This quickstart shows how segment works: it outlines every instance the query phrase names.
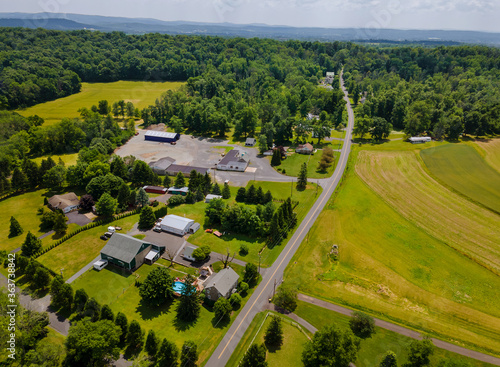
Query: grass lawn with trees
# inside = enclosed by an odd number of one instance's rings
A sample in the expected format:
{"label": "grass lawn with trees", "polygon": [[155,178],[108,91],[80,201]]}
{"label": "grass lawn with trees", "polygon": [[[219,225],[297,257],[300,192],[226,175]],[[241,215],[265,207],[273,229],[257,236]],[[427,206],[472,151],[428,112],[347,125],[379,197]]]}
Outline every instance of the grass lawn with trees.
{"label": "grass lawn with trees", "polygon": [[71,118],[80,116],[78,109],[84,107],[89,108],[93,105],[97,105],[100,100],[108,100],[110,105],[119,100],[125,100],[125,102],[132,102],[136,108],[142,109],[154,103],[162,94],[168,90],[176,90],[185,83],[181,82],[159,82],[137,81],[118,81],[107,83],[82,83],[81,92],[66,97],[43,103],[41,103],[26,109],[15,111],[24,116],[38,115],[45,120],[44,126],[50,125],[60,121],[65,117]]}
{"label": "grass lawn with trees", "polygon": [[[198,364],[202,365],[209,357],[224,335],[237,314],[243,307],[244,303],[232,314],[230,322],[218,323],[211,308],[203,306],[198,319],[192,323],[187,323],[177,320],[176,311],[178,300],[177,298],[157,308],[144,305],[139,294],[139,288],[134,284],[136,278],[142,282],[154,268],[161,265],[150,265],[144,264],[133,274],[120,274],[120,270],[106,268],[99,272],[90,270],[75,281],[73,285],[74,289],[84,288],[90,297],[94,297],[102,305],[106,303],[110,306],[114,313],[123,312],[127,317],[129,323],[133,320],[138,321],[144,331],[153,330],[160,339],[166,338],[176,344],[180,349],[183,343],[188,340],[194,341],[198,345],[199,357]],[[184,274],[174,270],[170,270],[172,275],[182,277]],[[242,301],[248,300],[255,288],[253,287]]]}
{"label": "grass lawn with trees", "polygon": [[419,153],[430,172],[442,182],[459,192],[477,202],[500,213],[500,173],[487,164],[475,149],[467,145],[457,144],[450,144],[445,146],[429,149],[424,149]]}
{"label": "grass lawn with trees", "polygon": [[[107,231],[107,227],[112,224],[108,223],[79,233],[68,240],[39,257],[37,260],[57,273],[59,273],[61,268],[64,268],[63,273],[64,279],[68,279],[99,255],[106,242],[100,239],[100,236]],[[123,227],[122,233],[127,233],[139,219],[139,214],[135,214],[115,221],[113,225]]]}
{"label": "grass lawn with trees", "polygon": [[[469,347],[490,351],[500,356],[500,307],[496,299],[500,297],[500,281],[498,276],[450,247],[403,217],[365,184],[356,174],[351,163],[337,195],[332,198],[313,226],[307,239],[301,245],[285,272],[287,282],[296,285],[300,292],[370,312],[382,318],[393,320],[433,334],[447,340],[462,343]],[[339,253],[337,261],[329,255],[333,245],[337,245]],[[355,148],[350,162],[355,162],[359,148]]]}
{"label": "grass lawn with trees", "polygon": [[50,157],[57,163],[58,163],[60,158],[64,163],[66,168],[67,167],[72,165],[76,165],[78,157],[78,153],[73,153],[69,154],[54,155],[48,156],[43,156],[32,159],[35,162],[39,165],[40,165],[43,159],[48,159],[46,158]]}
{"label": "grass lawn with trees", "polygon": [[[376,326],[376,331],[370,338],[362,339],[357,359],[354,364],[358,367],[378,367],[381,360],[387,351],[391,350],[397,355],[398,365],[402,365],[406,361],[408,352],[408,345],[413,339]],[[298,300],[298,306],[294,313],[310,323],[317,328],[332,324],[345,329],[349,328],[349,323],[350,317],[304,302]],[[431,366],[437,366],[442,359],[451,359],[458,360],[469,363],[471,367],[488,367],[493,365],[456,354],[442,349],[436,348],[431,358]]]}
{"label": "grass lawn with trees", "polygon": [[[338,152],[334,152],[335,159],[331,166],[327,170],[326,172],[322,172],[318,170],[318,164],[321,158],[322,152],[321,150],[317,150],[314,154],[310,155],[295,153],[292,154],[282,161],[280,165],[273,167],[277,170],[280,169],[285,171],[286,176],[298,177],[300,169],[303,163],[306,163],[308,168],[308,179],[325,178],[330,177],[333,173],[340,155]],[[337,144],[335,147],[339,146]]]}
{"label": "grass lawn with trees", "polygon": [[[258,237],[251,237],[235,233],[224,235],[220,238],[210,233],[206,233],[203,229],[208,228],[202,226],[202,228],[189,237],[189,242],[197,246],[209,245],[214,252],[226,254],[228,249],[231,254],[235,253],[237,258],[247,262],[252,262],[256,264],[259,262],[259,253],[264,247],[266,242],[266,238]],[[247,189],[252,183],[257,188],[261,186],[264,192],[270,191],[275,200],[284,200],[292,194],[292,200],[298,201],[299,203],[295,210],[297,214],[298,224],[303,219],[319,194],[321,193],[321,188],[317,189],[316,184],[309,184],[305,191],[297,191],[294,183],[293,190],[290,183],[250,181],[247,185]],[[187,217],[193,219],[201,224],[204,223],[206,203],[202,202],[194,204],[184,204],[169,210],[169,214],[183,215],[185,213]],[[261,265],[266,267],[271,265],[284,247],[280,245],[270,249],[266,247],[261,254]],[[248,254],[243,256],[239,254],[241,245],[247,245],[249,250]],[[235,202],[234,198],[236,195],[232,187],[232,195],[228,202],[230,204]],[[288,238],[294,233],[291,231]],[[275,203],[277,207],[280,203]],[[286,243],[286,238],[282,243]]]}
{"label": "grass lawn with trees", "polygon": [[269,325],[272,315],[277,315],[282,318],[283,337],[283,345],[277,349],[272,347],[267,352],[266,360],[270,367],[290,366],[291,367],[295,366],[299,367],[303,365],[301,361],[301,356],[304,345],[312,335],[306,329],[300,328],[289,318],[274,312],[269,312],[269,316],[266,318],[267,312],[261,312],[256,315],[229,360],[227,366],[237,367],[242,358],[252,343],[260,344],[264,343],[264,336]]}

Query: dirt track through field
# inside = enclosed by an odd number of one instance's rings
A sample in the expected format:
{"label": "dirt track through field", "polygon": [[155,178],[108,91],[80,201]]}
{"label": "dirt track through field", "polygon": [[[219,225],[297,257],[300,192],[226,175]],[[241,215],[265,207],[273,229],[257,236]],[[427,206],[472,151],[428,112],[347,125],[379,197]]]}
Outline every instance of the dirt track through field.
{"label": "dirt track through field", "polygon": [[500,216],[483,208],[452,192],[441,185],[427,174],[413,152],[392,152],[360,151],[356,167],[356,171],[366,184],[376,192],[402,215],[435,237],[498,274],[500,274]]}

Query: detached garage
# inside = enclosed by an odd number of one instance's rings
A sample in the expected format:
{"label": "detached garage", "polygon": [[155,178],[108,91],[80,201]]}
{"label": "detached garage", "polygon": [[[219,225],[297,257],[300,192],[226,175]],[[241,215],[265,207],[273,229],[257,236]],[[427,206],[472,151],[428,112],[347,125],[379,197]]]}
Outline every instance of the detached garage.
{"label": "detached garage", "polygon": [[171,233],[179,235],[184,235],[188,233],[193,233],[196,227],[195,225],[195,221],[191,219],[170,214],[164,217],[160,224],[162,230]]}
{"label": "detached garage", "polygon": [[145,135],[145,140],[148,141],[153,141],[169,143],[175,142],[180,139],[180,135],[179,133],[175,133],[156,131],[147,131]]}

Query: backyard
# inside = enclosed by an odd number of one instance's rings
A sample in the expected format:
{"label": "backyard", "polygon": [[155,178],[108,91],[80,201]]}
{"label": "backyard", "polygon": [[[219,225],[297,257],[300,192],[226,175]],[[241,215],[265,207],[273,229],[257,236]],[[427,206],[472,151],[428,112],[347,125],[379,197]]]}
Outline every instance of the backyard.
{"label": "backyard", "polygon": [[330,177],[333,173],[337,162],[340,155],[338,152],[334,152],[334,161],[330,167],[324,172],[318,170],[318,165],[321,159],[322,151],[318,149],[314,154],[310,155],[300,154],[295,152],[288,156],[283,160],[279,166],[273,167],[278,170],[285,171],[286,176],[298,177],[302,164],[305,163],[307,164],[307,175],[309,179],[321,178],[325,178]]}

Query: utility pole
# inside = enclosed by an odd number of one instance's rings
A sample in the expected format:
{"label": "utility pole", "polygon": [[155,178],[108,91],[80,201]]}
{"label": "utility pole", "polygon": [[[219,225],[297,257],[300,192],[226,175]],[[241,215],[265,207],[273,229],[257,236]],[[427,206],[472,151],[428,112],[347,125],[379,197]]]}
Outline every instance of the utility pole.
{"label": "utility pole", "polygon": [[291,180],[291,199],[293,196],[293,177]]}
{"label": "utility pole", "polygon": [[61,275],[62,279],[63,277],[63,272],[64,268],[62,268],[60,269]]}
{"label": "utility pole", "polygon": [[276,283],[277,285],[276,279],[275,277],[274,281],[274,285],[273,296],[274,299],[276,288]]}
{"label": "utility pole", "polygon": [[261,253],[259,253],[259,262],[258,271],[260,275],[261,258]]}

